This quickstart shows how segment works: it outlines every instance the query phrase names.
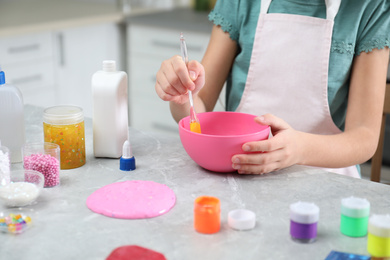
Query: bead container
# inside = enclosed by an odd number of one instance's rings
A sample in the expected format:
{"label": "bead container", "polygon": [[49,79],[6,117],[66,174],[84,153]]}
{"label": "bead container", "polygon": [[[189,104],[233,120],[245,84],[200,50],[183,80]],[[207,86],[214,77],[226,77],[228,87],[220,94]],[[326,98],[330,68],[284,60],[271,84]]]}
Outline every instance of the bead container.
{"label": "bead container", "polygon": [[317,225],[319,218],[319,207],[313,203],[306,202],[302,202],[298,202],[290,205],[290,234],[292,239],[297,242],[306,243],[311,243],[315,241],[317,236]]}
{"label": "bead container", "polygon": [[44,143],[31,143],[25,144],[22,148],[23,159],[23,163],[24,169],[33,170],[37,171],[43,174],[45,180],[44,187],[52,187],[56,186],[60,184],[60,148],[58,144],[46,142]]}
{"label": "bead container", "polygon": [[194,227],[197,232],[207,234],[212,234],[218,232],[220,229],[220,202],[218,198],[207,196],[202,196],[195,199],[194,208]]}
{"label": "bead container", "polygon": [[14,234],[20,234],[27,230],[32,224],[32,222],[31,217],[23,214],[17,214],[11,213],[7,215],[2,213],[0,213],[0,231],[7,233]]}
{"label": "bead container", "polygon": [[85,164],[86,160],[85,149],[85,139],[84,118],[83,111],[80,107],[72,106],[56,106],[45,109],[43,118],[44,138],[45,142],[55,143],[59,145],[61,150],[60,163],[60,169],[71,169],[79,167]]}
{"label": "bead container", "polygon": [[367,231],[370,209],[370,204],[368,200],[362,198],[350,197],[349,198],[345,198],[341,200],[341,212],[340,229],[341,233],[347,236],[354,237],[362,237],[367,235]]}
{"label": "bead container", "polygon": [[21,207],[33,204],[39,196],[44,184],[44,176],[40,172],[32,170],[12,170],[10,176],[11,174],[10,184],[0,187],[0,202],[7,207]]}

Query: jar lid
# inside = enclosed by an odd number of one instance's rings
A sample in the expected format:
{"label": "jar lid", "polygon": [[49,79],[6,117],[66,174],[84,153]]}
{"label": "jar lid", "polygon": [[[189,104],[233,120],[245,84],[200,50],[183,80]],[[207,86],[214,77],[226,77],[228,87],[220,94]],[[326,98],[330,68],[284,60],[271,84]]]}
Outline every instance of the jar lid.
{"label": "jar lid", "polygon": [[318,206],[313,203],[299,201],[295,203],[290,205],[290,219],[295,222],[303,224],[310,224],[318,222],[319,218],[319,214],[320,210]]}
{"label": "jar lid", "polygon": [[369,216],[370,208],[370,204],[368,200],[363,198],[359,198],[351,196],[352,197],[345,198],[341,200],[341,214],[349,217],[358,218],[367,217]]}
{"label": "jar lid", "polygon": [[216,212],[219,212],[220,210],[220,202],[218,198],[210,196],[201,196],[195,199],[194,208],[195,212],[197,210],[206,210],[204,209],[212,210]]}
{"label": "jar lid", "polygon": [[55,106],[47,108],[44,110],[43,119],[44,122],[49,124],[60,125],[65,125],[79,123],[83,121],[84,119],[83,112],[82,108],[75,106],[67,105],[64,105],[60,106]]}
{"label": "jar lid", "polygon": [[246,230],[253,229],[255,226],[256,218],[256,214],[253,212],[249,210],[243,209],[235,209],[237,210],[233,210],[228,213],[228,223],[229,227],[230,227],[237,230]]}
{"label": "jar lid", "polygon": [[374,215],[370,217],[368,225],[368,232],[376,236],[387,238],[390,238],[390,215],[386,214],[388,215]]}

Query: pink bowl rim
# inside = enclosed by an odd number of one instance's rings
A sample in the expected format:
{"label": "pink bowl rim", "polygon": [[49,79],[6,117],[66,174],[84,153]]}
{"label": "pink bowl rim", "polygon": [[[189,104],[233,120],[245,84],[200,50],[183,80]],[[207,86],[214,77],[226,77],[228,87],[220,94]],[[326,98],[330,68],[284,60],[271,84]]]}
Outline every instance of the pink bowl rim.
{"label": "pink bowl rim", "polygon": [[[260,133],[267,132],[269,133],[270,131],[270,126],[263,125],[266,127],[264,129],[253,133],[247,134],[227,135],[213,135],[200,133],[192,132],[184,127],[183,125],[183,121],[187,118],[189,118],[189,116],[188,116],[181,119],[178,124],[179,125],[179,129],[181,129],[186,132],[201,136],[217,138],[224,138],[241,137],[245,136],[249,137],[253,135],[256,135]],[[235,114],[242,114],[246,115],[253,116],[253,118],[258,117],[255,115],[251,115],[253,114],[239,112],[227,111],[215,111],[211,112],[206,112],[200,113],[198,114],[214,113]]]}

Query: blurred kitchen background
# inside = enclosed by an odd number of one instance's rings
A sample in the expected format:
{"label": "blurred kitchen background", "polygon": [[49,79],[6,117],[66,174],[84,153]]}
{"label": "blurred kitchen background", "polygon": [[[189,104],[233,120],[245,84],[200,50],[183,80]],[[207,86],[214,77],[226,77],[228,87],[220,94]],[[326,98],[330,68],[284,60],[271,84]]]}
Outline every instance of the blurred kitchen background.
{"label": "blurred kitchen background", "polygon": [[[101,68],[102,60],[110,59],[117,61],[117,68],[127,72],[129,79],[129,121],[131,126],[142,131],[157,131],[172,135],[178,135],[177,123],[171,117],[167,103],[160,100],[154,92],[155,75],[162,61],[180,53],[179,35],[181,31],[185,35],[190,59],[201,60],[207,46],[212,26],[207,17],[216,0],[0,0],[0,65],[6,75],[7,82],[16,86],[21,90],[25,104],[47,107],[62,104],[73,104],[83,108],[85,116],[92,117],[91,75]],[[383,179],[390,183],[390,119],[389,117],[385,139]],[[362,166],[363,176],[367,177],[370,173],[369,163]],[[223,92],[215,110],[224,110]]]}

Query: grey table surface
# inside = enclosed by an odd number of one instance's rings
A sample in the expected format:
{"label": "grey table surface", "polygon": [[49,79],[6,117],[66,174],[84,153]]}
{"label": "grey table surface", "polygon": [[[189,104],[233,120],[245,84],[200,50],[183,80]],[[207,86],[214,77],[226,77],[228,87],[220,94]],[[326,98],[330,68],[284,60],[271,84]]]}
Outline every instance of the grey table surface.
{"label": "grey table surface", "polygon": [[[241,176],[235,173],[215,173],[202,169],[191,160],[181,145],[179,137],[170,137],[148,132],[141,132],[130,127],[129,131],[137,166],[136,171],[124,172],[119,170],[119,159],[93,158],[92,119],[85,119],[87,164],[79,168],[61,171],[61,183],[58,187],[44,189],[36,204],[27,207],[12,209],[1,207],[0,211],[29,214],[32,218],[33,226],[24,233],[19,235],[0,233],[0,259],[105,259],[115,248],[126,245],[138,245],[163,253],[167,259],[323,259],[333,250],[368,255],[366,248],[367,238],[352,238],[342,235],[339,230],[340,202],[342,197],[355,196],[367,198],[371,203],[371,213],[382,214],[390,213],[390,186],[297,166],[262,176]],[[175,193],[177,197],[176,205],[168,213],[155,218],[135,220],[129,220],[110,218],[90,211],[86,206],[86,198],[96,190],[108,184],[126,180],[149,180],[168,185]],[[289,205],[298,201],[308,201],[316,203],[320,208],[320,219],[318,225],[318,240],[311,244],[302,244],[292,241],[289,236]],[[193,204],[196,197],[206,195],[218,197],[221,202],[221,231],[215,234],[209,235],[197,233],[193,227]],[[248,231],[237,231],[229,228],[227,224],[227,215],[229,211],[238,208],[245,208],[256,212],[256,227]],[[25,111],[27,142],[43,141],[42,115],[43,108],[27,106]],[[16,163],[11,169],[22,167]]]}

